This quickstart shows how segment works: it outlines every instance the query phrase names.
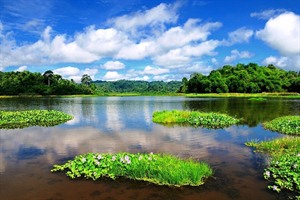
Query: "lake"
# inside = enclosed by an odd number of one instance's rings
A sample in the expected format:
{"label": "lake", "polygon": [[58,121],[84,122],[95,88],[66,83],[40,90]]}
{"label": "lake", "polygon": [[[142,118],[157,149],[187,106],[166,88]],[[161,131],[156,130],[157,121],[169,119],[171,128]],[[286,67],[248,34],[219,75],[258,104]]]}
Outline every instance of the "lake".
{"label": "lake", "polygon": [[[262,128],[261,123],[285,115],[300,115],[300,99],[288,99],[272,98],[265,101],[251,101],[245,98],[195,98],[173,97],[95,97],[79,98],[16,98],[0,99],[0,110],[54,109],[71,114],[74,118],[66,123],[52,127],[31,127],[22,129],[6,130],[0,130],[0,198],[4,200],[20,199],[24,200],[41,199],[53,200],[64,199],[143,199],[147,200],[162,199],[216,199],[220,200],[237,199],[284,199],[285,197],[267,189],[268,182],[263,179],[263,170],[268,160],[264,155],[255,153],[251,148],[245,146],[244,143],[251,140],[266,140],[285,136]],[[106,178],[95,181],[82,179],[71,180],[63,173],[51,173],[52,165],[61,164],[76,156],[87,152],[104,153],[129,152],[134,153],[141,152],[166,153],[175,155],[181,158],[191,158],[198,161],[205,161],[214,169],[214,176],[203,185],[198,187],[179,187],[157,186],[150,183],[119,178],[114,181]],[[222,112],[245,120],[239,125],[218,130],[180,126],[164,126],[152,122],[152,112],[160,110],[169,110],[172,109]]]}

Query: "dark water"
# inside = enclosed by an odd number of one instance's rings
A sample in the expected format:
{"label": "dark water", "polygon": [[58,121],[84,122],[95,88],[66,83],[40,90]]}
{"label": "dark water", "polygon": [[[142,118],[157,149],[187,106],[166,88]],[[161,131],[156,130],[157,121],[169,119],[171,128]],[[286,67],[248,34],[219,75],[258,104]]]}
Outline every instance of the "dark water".
{"label": "dark water", "polygon": [[[246,99],[191,99],[180,97],[98,97],[96,98],[49,98],[27,99],[0,99],[0,110],[53,109],[63,111],[74,116],[73,120],[61,125],[53,127],[32,127],[23,129],[7,130],[0,130],[0,199],[6,200],[15,199],[44,199],[48,200],[63,199],[142,199],[150,200],[163,199],[286,199],[267,189],[267,182],[263,180],[262,174],[266,159],[263,155],[253,153],[252,149],[244,146],[244,142],[255,139],[264,140],[283,136],[274,132],[264,130],[261,126],[261,122],[285,115],[300,115],[300,100],[286,99],[273,99],[263,102],[250,101]],[[81,179],[71,180],[62,173],[50,173],[52,166],[57,163],[61,164],[79,154],[90,152],[140,152],[169,153],[184,158],[191,158],[208,162],[214,168],[214,177],[209,179],[205,185],[197,187],[185,187],[177,188],[162,186],[157,186],[146,182],[132,181],[121,178],[114,181],[107,179],[103,179],[96,181]],[[244,119],[244,124],[223,129],[213,130],[198,128],[174,126],[168,127],[152,123],[152,112],[164,109],[181,109],[222,112]]]}

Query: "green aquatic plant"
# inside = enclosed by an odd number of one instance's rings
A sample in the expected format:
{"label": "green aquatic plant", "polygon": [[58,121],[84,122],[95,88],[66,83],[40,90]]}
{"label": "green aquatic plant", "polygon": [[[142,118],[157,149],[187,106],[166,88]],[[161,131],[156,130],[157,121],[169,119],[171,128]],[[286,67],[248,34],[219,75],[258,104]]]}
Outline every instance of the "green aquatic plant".
{"label": "green aquatic plant", "polygon": [[72,116],[62,112],[54,110],[25,110],[23,111],[0,111],[0,129],[8,129],[23,128],[31,126],[52,126],[60,124],[65,122],[73,118]]}
{"label": "green aquatic plant", "polygon": [[72,178],[83,177],[90,179],[96,180],[102,177],[108,177],[115,180],[118,177],[124,177],[136,180],[142,180],[161,185],[181,186],[186,185],[197,186],[202,185],[207,178],[212,175],[212,170],[207,163],[197,162],[190,159],[184,160],[171,155],[159,154],[143,154],[119,153],[113,154],[105,153],[101,154],[93,153],[89,153],[77,156],[73,159],[62,165],[55,165],[51,171],[51,172],[66,171],[66,175]]}
{"label": "green aquatic plant", "polygon": [[266,101],[267,99],[266,98],[258,97],[252,97],[254,98],[250,98],[247,100],[256,101]]}
{"label": "green aquatic plant", "polygon": [[279,132],[285,134],[296,135],[300,135],[300,116],[283,116],[285,117],[280,117],[268,122],[266,122],[263,124],[264,128],[274,131]]}
{"label": "green aquatic plant", "polygon": [[216,113],[212,112],[210,113],[206,113],[195,111],[189,111],[173,110],[169,111],[166,110],[162,111],[157,111],[153,113],[153,122],[158,123],[168,124],[169,123],[187,123],[194,126],[199,127],[199,126],[207,128],[221,128],[228,127],[234,124],[237,124],[240,120],[225,114]]}
{"label": "green aquatic plant", "polygon": [[268,187],[268,188],[277,192],[286,191],[292,192],[292,198],[300,199],[300,137],[286,137],[284,138],[280,138],[268,141],[256,142],[252,141],[245,144],[248,146],[255,147],[257,152],[263,152],[268,154],[271,156],[271,160],[267,167],[264,171],[264,178],[272,183]]}

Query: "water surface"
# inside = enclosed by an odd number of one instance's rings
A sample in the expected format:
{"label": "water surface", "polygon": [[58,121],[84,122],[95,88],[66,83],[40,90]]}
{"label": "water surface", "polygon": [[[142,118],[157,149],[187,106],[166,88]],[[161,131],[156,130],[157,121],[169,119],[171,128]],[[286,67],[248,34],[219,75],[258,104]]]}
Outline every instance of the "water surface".
{"label": "water surface", "polygon": [[[0,199],[222,199],[282,199],[286,198],[267,189],[267,182],[263,179],[262,175],[266,159],[263,155],[253,153],[253,149],[244,146],[244,142],[255,139],[264,140],[284,136],[277,133],[262,129],[261,123],[280,116],[300,114],[300,101],[291,99],[271,99],[262,102],[250,101],[246,99],[189,98],[179,97],[93,97],[89,98],[68,98],[0,99],[0,110],[55,109],[73,115],[74,119],[66,123],[53,127],[31,127],[23,129],[5,130],[0,130]],[[190,158],[207,162],[214,168],[214,177],[210,178],[205,185],[197,187],[186,187],[176,188],[164,186],[158,186],[145,182],[128,180],[121,178],[114,181],[109,179],[103,179],[96,181],[81,179],[71,180],[62,173],[49,173],[55,163],[61,164],[79,154],[90,152],[105,153],[109,152],[113,153],[122,151],[134,153],[139,152],[169,153],[184,158]],[[201,128],[174,126],[165,126],[152,123],[152,112],[166,109],[179,109],[222,112],[245,120],[241,125],[216,130]]]}

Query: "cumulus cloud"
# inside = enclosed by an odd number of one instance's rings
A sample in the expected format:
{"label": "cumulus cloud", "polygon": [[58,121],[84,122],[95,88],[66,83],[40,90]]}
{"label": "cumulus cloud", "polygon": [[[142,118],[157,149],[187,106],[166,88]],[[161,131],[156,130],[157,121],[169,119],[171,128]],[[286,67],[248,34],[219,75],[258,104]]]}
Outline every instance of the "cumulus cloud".
{"label": "cumulus cloud", "polygon": [[230,63],[237,59],[244,58],[251,58],[253,56],[250,52],[246,51],[241,51],[241,52],[235,49],[236,50],[232,50],[231,53],[231,55],[230,56],[226,56],[224,60],[224,63]]}
{"label": "cumulus cloud", "polygon": [[267,43],[268,45],[277,50],[283,55],[300,54],[300,28],[299,30],[300,24],[300,16],[295,14],[291,12],[286,12],[274,18],[269,19],[263,29],[256,32],[256,36],[260,39]]}
{"label": "cumulus cloud", "polygon": [[124,79],[126,78],[121,74],[117,73],[119,72],[113,71],[109,71],[104,75],[103,79],[108,81],[112,81]]}
{"label": "cumulus cloud", "polygon": [[[199,19],[187,19],[185,23],[178,25],[177,20],[178,16],[177,11],[179,4],[162,4],[150,9],[129,14],[114,18],[110,20],[107,28],[98,28],[95,26],[89,26],[73,35],[62,34],[58,34],[49,26],[40,33],[40,37],[37,41],[25,43],[20,43],[10,36],[14,34],[4,33],[2,24],[0,21],[0,55],[2,59],[0,63],[0,69],[4,69],[9,66],[36,65],[48,65],[61,63],[76,64],[91,63],[105,59],[111,60],[99,67],[109,71],[103,76],[105,80],[110,80],[123,79],[127,78],[132,80],[137,79],[145,80],[149,78],[160,77],[166,79],[166,73],[174,73],[177,69],[192,65],[193,61],[201,59],[204,56],[211,56],[216,55],[215,49],[223,43],[209,38],[213,31],[223,26],[220,22],[203,22]],[[92,77],[99,71],[96,69],[80,69],[77,67],[68,66],[54,70],[58,73],[65,78],[72,78],[76,81],[80,81],[82,74],[86,72]],[[131,74],[120,74],[117,70],[125,69],[125,65],[117,59],[130,60],[140,60],[147,59],[153,63],[141,70],[133,70]],[[250,36],[249,30],[244,28],[235,34],[232,33],[230,37],[233,42],[247,41]],[[28,27],[38,26],[39,22],[33,20],[28,22]]]}
{"label": "cumulus cloud", "polygon": [[64,78],[68,79],[72,79],[76,82],[80,82],[83,74],[88,74],[93,80],[94,78],[94,76],[98,73],[98,69],[94,69],[86,68],[82,70],[78,69],[80,68],[69,66],[65,67],[64,67],[53,70],[54,73],[57,74],[61,75]]}
{"label": "cumulus cloud", "polygon": [[244,27],[243,27],[229,33],[228,36],[228,41],[225,41],[225,44],[228,45],[232,45],[238,43],[249,42],[249,39],[253,36],[254,32],[253,30],[247,29]]}
{"label": "cumulus cloud", "polygon": [[146,66],[142,72],[141,74],[154,75],[164,74],[169,72],[169,69],[157,68],[155,68],[150,66]]}
{"label": "cumulus cloud", "polygon": [[171,48],[177,47],[181,47],[190,43],[191,42],[201,41],[205,41],[207,38],[211,33],[211,31],[217,29],[222,26],[222,24],[218,22],[212,23],[198,24],[200,20],[198,19],[189,19],[182,27],[180,26],[175,27],[171,28],[162,34],[162,36],[157,39],[158,44],[164,48],[170,49]]}
{"label": "cumulus cloud", "polygon": [[219,41],[215,40],[209,40],[195,45],[187,45],[181,48],[179,48],[173,49],[168,52],[164,54],[159,55],[153,58],[155,64],[161,66],[163,66],[169,68],[175,68],[182,67],[189,63],[196,57],[198,58],[205,55],[215,55],[215,51],[214,53],[215,48],[217,48],[220,43]]}
{"label": "cumulus cloud", "polygon": [[[272,48],[276,50],[281,54],[282,58],[277,58],[277,63],[279,60],[282,66],[283,60],[284,60],[299,69],[300,67],[300,28],[299,30],[300,24],[300,16],[292,12],[285,12],[274,18],[269,19],[265,25],[264,29],[262,29],[256,32],[256,36],[267,44]],[[265,59],[265,63],[268,60],[273,60],[275,59],[270,57]]]}
{"label": "cumulus cloud", "polygon": [[117,70],[124,69],[125,67],[125,66],[122,62],[116,61],[109,61],[105,63],[102,67],[103,69],[108,70]]}
{"label": "cumulus cloud", "polygon": [[292,57],[288,57],[282,56],[278,57],[274,56],[270,56],[266,58],[263,60],[263,64],[266,65],[273,64],[275,66],[288,70],[300,70],[300,55],[297,55],[297,56],[290,58]]}
{"label": "cumulus cloud", "polygon": [[182,68],[180,71],[182,73],[191,74],[195,72],[205,74],[203,75],[208,75],[213,69],[213,67],[202,62],[196,62],[191,65],[192,66],[187,66],[186,68]]}
{"label": "cumulus cloud", "polygon": [[21,72],[26,70],[28,67],[24,65],[22,67],[21,65],[18,69],[14,70],[17,72],[17,71]]}
{"label": "cumulus cloud", "polygon": [[141,27],[150,26],[162,26],[167,23],[175,23],[177,20],[178,16],[176,12],[177,10],[177,6],[175,3],[174,5],[170,4],[161,3],[161,4],[151,9],[142,12],[142,11],[137,12],[133,14],[128,15],[124,15],[110,20],[110,23],[112,23],[114,27],[118,28],[118,29],[132,32]]}
{"label": "cumulus cloud", "polygon": [[255,12],[250,14],[251,17],[255,17],[261,19],[267,20],[271,18],[271,17],[275,17],[287,11],[284,9],[268,9],[270,10],[265,10],[261,12]]}

